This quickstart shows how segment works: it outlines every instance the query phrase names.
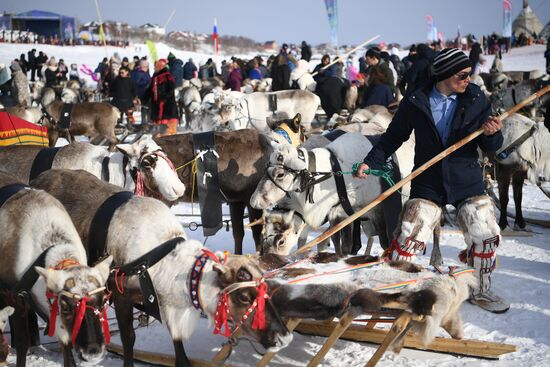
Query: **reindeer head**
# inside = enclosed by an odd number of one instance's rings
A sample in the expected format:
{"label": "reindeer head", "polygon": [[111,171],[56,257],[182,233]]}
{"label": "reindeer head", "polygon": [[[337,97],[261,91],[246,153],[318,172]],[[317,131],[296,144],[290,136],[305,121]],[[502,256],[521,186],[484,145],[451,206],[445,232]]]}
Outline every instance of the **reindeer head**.
{"label": "reindeer head", "polygon": [[158,193],[165,199],[169,201],[176,201],[185,191],[185,185],[180,181],[176,172],[171,162],[149,135],[145,135],[132,144],[118,144],[116,148],[130,159],[130,169],[136,173],[136,193],[140,194],[140,184],[151,193]]}
{"label": "reindeer head", "polygon": [[304,150],[285,144],[279,144],[273,141],[274,150],[270,157],[270,160],[264,174],[251,198],[250,202],[253,207],[260,209],[266,209],[280,201],[291,192],[300,190],[301,173],[307,170],[307,165]]}
{"label": "reindeer head", "polygon": [[288,255],[292,247],[297,244],[298,237],[297,234],[298,230],[295,226],[294,219],[294,211],[273,211],[269,212],[264,210],[263,216],[264,220],[264,224],[262,230],[262,246],[263,254],[267,254]]}
{"label": "reindeer head", "polygon": [[[236,326],[240,327],[244,333],[251,337],[269,351],[274,352],[287,346],[292,339],[292,335],[287,329],[268,299],[264,299],[264,294],[269,294],[269,287],[262,277],[263,273],[258,259],[254,257],[233,255],[229,257],[225,264],[215,264],[214,269],[218,274],[220,284],[223,289],[222,294],[227,291],[227,309]],[[265,325],[261,326],[262,322],[257,319],[265,317]],[[260,321],[260,326],[255,323]],[[219,306],[217,312],[221,312]]]}
{"label": "reindeer head", "polygon": [[56,333],[63,345],[72,345],[81,360],[91,364],[96,364],[102,360],[106,351],[105,345],[109,339],[105,308],[108,297],[104,287],[109,274],[112,257],[110,256],[93,267],[76,264],[61,270],[57,270],[50,268],[35,267],[36,271],[45,279],[48,292],[48,297],[52,303],[50,313],[50,328],[49,335]]}

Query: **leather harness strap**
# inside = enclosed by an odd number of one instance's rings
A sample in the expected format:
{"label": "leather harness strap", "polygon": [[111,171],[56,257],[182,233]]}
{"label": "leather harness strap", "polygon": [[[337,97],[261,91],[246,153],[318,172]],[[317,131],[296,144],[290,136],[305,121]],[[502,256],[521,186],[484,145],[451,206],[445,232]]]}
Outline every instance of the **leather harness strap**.
{"label": "leather harness strap", "polygon": [[45,148],[41,149],[35,157],[33,161],[30,174],[29,181],[35,178],[43,172],[48,170],[52,168],[53,162],[56,155],[61,148],[62,147],[55,147],[53,148]]}

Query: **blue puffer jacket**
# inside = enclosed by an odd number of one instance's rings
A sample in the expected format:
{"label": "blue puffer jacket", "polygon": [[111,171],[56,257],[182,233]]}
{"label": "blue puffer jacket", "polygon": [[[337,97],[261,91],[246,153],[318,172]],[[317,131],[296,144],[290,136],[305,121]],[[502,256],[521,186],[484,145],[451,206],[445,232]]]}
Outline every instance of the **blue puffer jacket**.
{"label": "blue puffer jacket", "polygon": [[131,77],[134,81],[136,86],[136,94],[139,99],[143,99],[145,91],[147,90],[151,81],[151,77],[148,72],[146,72],[138,68],[132,72]]}
{"label": "blue puffer jacket", "polygon": [[[378,144],[372,149],[364,160],[371,168],[379,168],[409,137],[414,129],[416,140],[414,162],[415,170],[423,164],[451,145],[477,130],[487,119],[490,114],[491,108],[490,104],[477,85],[469,84],[465,92],[458,95],[458,101],[451,127],[450,135],[446,147],[442,142],[434,123],[429,102],[429,94],[434,85],[418,90],[405,97],[401,102],[399,108],[387,130],[382,136]],[[431,167],[417,177],[412,181],[411,198],[422,198],[434,201],[439,204],[456,204],[469,197],[483,194],[485,191],[482,173],[482,168],[479,161],[478,147],[485,152],[496,152],[504,141],[500,131],[490,136],[481,135]]]}
{"label": "blue puffer jacket", "polygon": [[183,61],[180,59],[173,59],[169,61],[169,69],[175,80],[176,86],[177,87],[183,86],[182,85],[183,77],[184,73],[183,66]]}

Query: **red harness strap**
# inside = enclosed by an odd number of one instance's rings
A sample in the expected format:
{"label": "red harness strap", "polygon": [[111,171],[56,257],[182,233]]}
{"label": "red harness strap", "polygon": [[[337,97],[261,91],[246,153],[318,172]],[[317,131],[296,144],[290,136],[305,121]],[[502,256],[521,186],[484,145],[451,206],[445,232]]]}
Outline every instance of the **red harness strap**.
{"label": "red harness strap", "polygon": [[[391,259],[394,249],[400,256],[405,257],[412,257],[416,255],[415,253],[411,253],[404,250],[403,250],[401,246],[397,240],[397,238],[394,238],[391,243],[388,251],[390,259]],[[405,241],[405,246],[406,248],[408,244],[412,242],[414,243],[414,249],[423,250],[424,255],[426,251],[426,247],[424,243],[420,241],[418,241],[409,237],[407,237]]]}

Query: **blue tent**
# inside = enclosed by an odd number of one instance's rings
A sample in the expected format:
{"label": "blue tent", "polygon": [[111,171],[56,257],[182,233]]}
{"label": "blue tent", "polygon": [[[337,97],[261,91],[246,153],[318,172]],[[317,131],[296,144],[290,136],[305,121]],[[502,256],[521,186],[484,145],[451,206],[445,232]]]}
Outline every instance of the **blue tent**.
{"label": "blue tent", "polygon": [[57,35],[60,39],[67,40],[73,39],[75,35],[75,18],[62,15],[50,12],[38,10],[33,10],[21,13],[12,16],[13,29],[16,29],[24,31],[30,31],[40,35],[48,37]]}

